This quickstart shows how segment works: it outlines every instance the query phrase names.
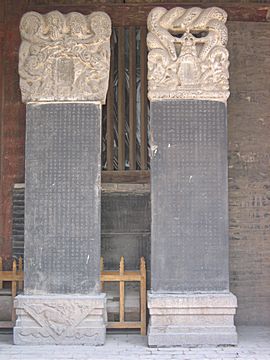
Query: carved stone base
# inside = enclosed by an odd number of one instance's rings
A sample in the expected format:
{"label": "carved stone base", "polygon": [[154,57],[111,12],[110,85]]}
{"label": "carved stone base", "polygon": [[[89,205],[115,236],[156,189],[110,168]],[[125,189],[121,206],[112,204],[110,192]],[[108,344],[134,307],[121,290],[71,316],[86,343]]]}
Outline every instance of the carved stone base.
{"label": "carved stone base", "polygon": [[14,343],[21,345],[53,344],[74,345],[103,345],[105,341],[106,329],[105,325],[106,321],[106,299],[104,293],[99,295],[54,295],[42,296],[20,295],[15,298],[15,305],[17,317],[16,325],[14,329]]}
{"label": "carved stone base", "polygon": [[232,293],[222,294],[156,294],[148,293],[148,304],[150,315],[150,321],[148,331],[148,343],[150,347],[190,346],[204,346],[233,345],[237,345],[237,335],[234,323],[234,317],[237,305],[237,299]]}

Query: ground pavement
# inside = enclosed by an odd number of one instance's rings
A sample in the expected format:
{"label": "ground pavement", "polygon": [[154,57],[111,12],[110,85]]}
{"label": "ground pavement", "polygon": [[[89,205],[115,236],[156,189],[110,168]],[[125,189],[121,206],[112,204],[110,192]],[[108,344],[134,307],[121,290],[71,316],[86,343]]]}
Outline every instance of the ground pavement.
{"label": "ground pavement", "polygon": [[228,360],[236,359],[243,360],[270,360],[270,327],[238,327],[239,339],[239,343],[237,347],[188,348],[147,348],[147,338],[139,335],[121,335],[111,334],[107,335],[106,344],[101,347],[77,346],[16,346],[12,344],[12,334],[0,334],[0,360],[68,360],[72,359],[81,360],[174,360],[205,360],[209,359]]}

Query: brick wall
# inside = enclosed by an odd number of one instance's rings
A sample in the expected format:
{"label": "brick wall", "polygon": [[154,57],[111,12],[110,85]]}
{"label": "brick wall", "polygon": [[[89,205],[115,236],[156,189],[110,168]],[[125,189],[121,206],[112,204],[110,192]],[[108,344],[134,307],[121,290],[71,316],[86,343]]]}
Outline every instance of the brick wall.
{"label": "brick wall", "polygon": [[242,324],[253,324],[270,325],[270,48],[269,44],[270,32],[269,24],[233,22],[229,24],[230,76],[231,96],[228,104],[229,156],[230,252],[231,289],[238,297],[239,307],[237,313],[237,321]]}
{"label": "brick wall", "polygon": [[18,65],[18,53],[20,42],[19,30],[18,30],[20,14],[23,12],[23,2],[17,1],[18,2],[1,0],[0,5],[0,76],[1,83],[0,86],[0,253],[5,258],[11,255],[11,239],[12,217],[12,192],[14,183],[24,181],[24,146],[25,124],[25,106],[21,103],[19,86]]}

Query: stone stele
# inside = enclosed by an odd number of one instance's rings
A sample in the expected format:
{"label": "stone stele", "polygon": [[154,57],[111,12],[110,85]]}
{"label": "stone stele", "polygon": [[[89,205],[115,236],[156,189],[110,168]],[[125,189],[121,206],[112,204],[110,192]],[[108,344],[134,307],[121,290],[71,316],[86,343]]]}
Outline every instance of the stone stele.
{"label": "stone stele", "polygon": [[148,295],[148,305],[150,317],[148,332],[148,344],[153,347],[180,346],[197,346],[236,345],[237,335],[234,323],[234,317],[237,305],[237,299],[229,290],[228,248],[227,167],[227,125],[226,102],[229,95],[228,52],[226,48],[227,39],[226,14],[223,10],[216,7],[201,9],[196,7],[188,9],[177,7],[168,11],[164,8],[156,7],[150,13],[148,19],[148,96],[150,100],[151,155],[151,195],[152,213],[151,246],[151,290]]}
{"label": "stone stele", "polygon": [[35,12],[28,12],[21,18],[20,29],[22,40],[19,52],[19,65],[20,85],[23,102],[52,101],[96,101],[105,102],[108,85],[110,62],[110,50],[111,20],[105,12],[94,12],[87,16],[74,12],[64,15],[57,11],[53,11],[44,15]]}
{"label": "stone stele", "polygon": [[26,13],[22,18],[20,25],[22,40],[19,55],[19,71],[22,100],[27,103],[26,120],[26,150],[25,163],[26,167],[25,196],[25,278],[24,295],[16,296],[15,305],[17,318],[14,330],[14,343],[23,345],[60,344],[72,344],[102,345],[105,341],[106,329],[106,295],[100,293],[100,189],[101,103],[105,102],[109,78],[111,21],[108,15],[102,12],[94,12],[86,16],[75,12],[64,15],[56,10],[45,15],[34,12]]}
{"label": "stone stele", "polygon": [[229,55],[226,46],[228,37],[225,23],[227,19],[227,15],[224,10],[216,7],[202,9],[195,7],[188,9],[178,7],[168,10],[162,7],[156,7],[150,13],[148,17],[148,30],[147,43],[149,51],[148,58],[148,96],[151,101],[165,99],[188,99],[215,100],[225,102],[229,96],[229,74],[228,70],[229,64],[228,57]]}

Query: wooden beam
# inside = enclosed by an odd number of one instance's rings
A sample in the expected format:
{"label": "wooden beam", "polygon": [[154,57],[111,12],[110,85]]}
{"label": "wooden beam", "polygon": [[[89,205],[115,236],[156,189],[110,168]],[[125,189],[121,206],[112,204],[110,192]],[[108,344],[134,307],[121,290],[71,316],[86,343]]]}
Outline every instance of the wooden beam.
{"label": "wooden beam", "polygon": [[118,170],[125,170],[125,31],[123,27],[117,28],[118,40],[118,100],[117,98],[118,112],[117,114],[118,118]]}
{"label": "wooden beam", "polygon": [[125,283],[122,277],[123,277],[125,271],[124,268],[124,257],[122,256],[120,260],[120,263],[119,274],[121,277],[119,283],[119,315],[120,323],[123,323],[125,320]]}
{"label": "wooden beam", "polygon": [[141,38],[140,45],[140,78],[141,82],[140,101],[140,107],[141,111],[140,116],[140,137],[141,141],[140,152],[140,163],[142,171],[147,169],[147,155],[148,151],[147,146],[147,92],[147,47],[146,42],[147,30],[145,26],[140,27],[140,34]]}
{"label": "wooden beam", "polygon": [[14,323],[11,321],[0,321],[0,328],[12,328],[14,327]]}
{"label": "wooden beam", "polygon": [[141,281],[141,277],[140,273],[132,272],[127,273],[123,274],[119,274],[118,272],[114,273],[107,273],[106,271],[101,274],[100,278],[102,282],[116,282],[116,281],[120,282],[120,286],[122,282],[122,292],[124,288],[124,282],[137,282]]}
{"label": "wooden beam", "polygon": [[168,9],[178,6],[189,8],[193,6],[204,8],[216,6],[223,8],[228,14],[228,21],[242,21],[265,22],[270,21],[270,5],[266,4],[249,4],[239,3],[229,4],[225,2],[209,3],[200,3],[196,2],[192,3],[181,3],[178,1],[172,1],[168,3],[136,4],[137,3],[116,4],[94,3],[82,5],[66,5],[62,4],[54,5],[40,5],[31,3],[28,7],[27,11],[37,11],[41,13],[45,13],[54,10],[58,10],[64,13],[67,13],[73,11],[77,11],[84,14],[88,14],[93,11],[105,11],[111,18],[114,26],[142,26],[146,24],[147,17],[152,8],[158,6],[162,6]]}
{"label": "wooden beam", "polygon": [[136,31],[134,26],[129,29],[129,164],[131,170],[136,170]]}
{"label": "wooden beam", "polygon": [[140,322],[135,322],[127,321],[125,322],[108,322],[106,327],[112,329],[126,329],[124,328],[140,329],[142,325],[141,324]]}
{"label": "wooden beam", "polygon": [[106,147],[107,163],[107,169],[109,170],[113,170],[114,147],[114,40],[112,35],[111,40],[111,54],[110,67],[109,84],[108,88],[106,108],[107,112],[106,127],[106,141],[107,149]]}
{"label": "wooden beam", "polygon": [[3,281],[11,281],[9,282],[16,281],[23,281],[24,279],[24,274],[23,272],[19,272],[15,273],[12,271],[0,271],[0,280]]}
{"label": "wooden beam", "polygon": [[130,170],[131,171],[102,171],[102,176],[101,178],[103,183],[125,183],[142,184],[146,184],[150,183],[150,171],[148,170],[143,170],[145,171],[138,170],[134,171]]}
{"label": "wooden beam", "polygon": [[141,335],[146,335],[146,305],[147,301],[146,294],[147,289],[146,288],[146,268],[145,261],[144,257],[141,257],[140,262],[140,271],[141,275],[140,290],[140,302],[141,322],[142,325],[141,330]]}

